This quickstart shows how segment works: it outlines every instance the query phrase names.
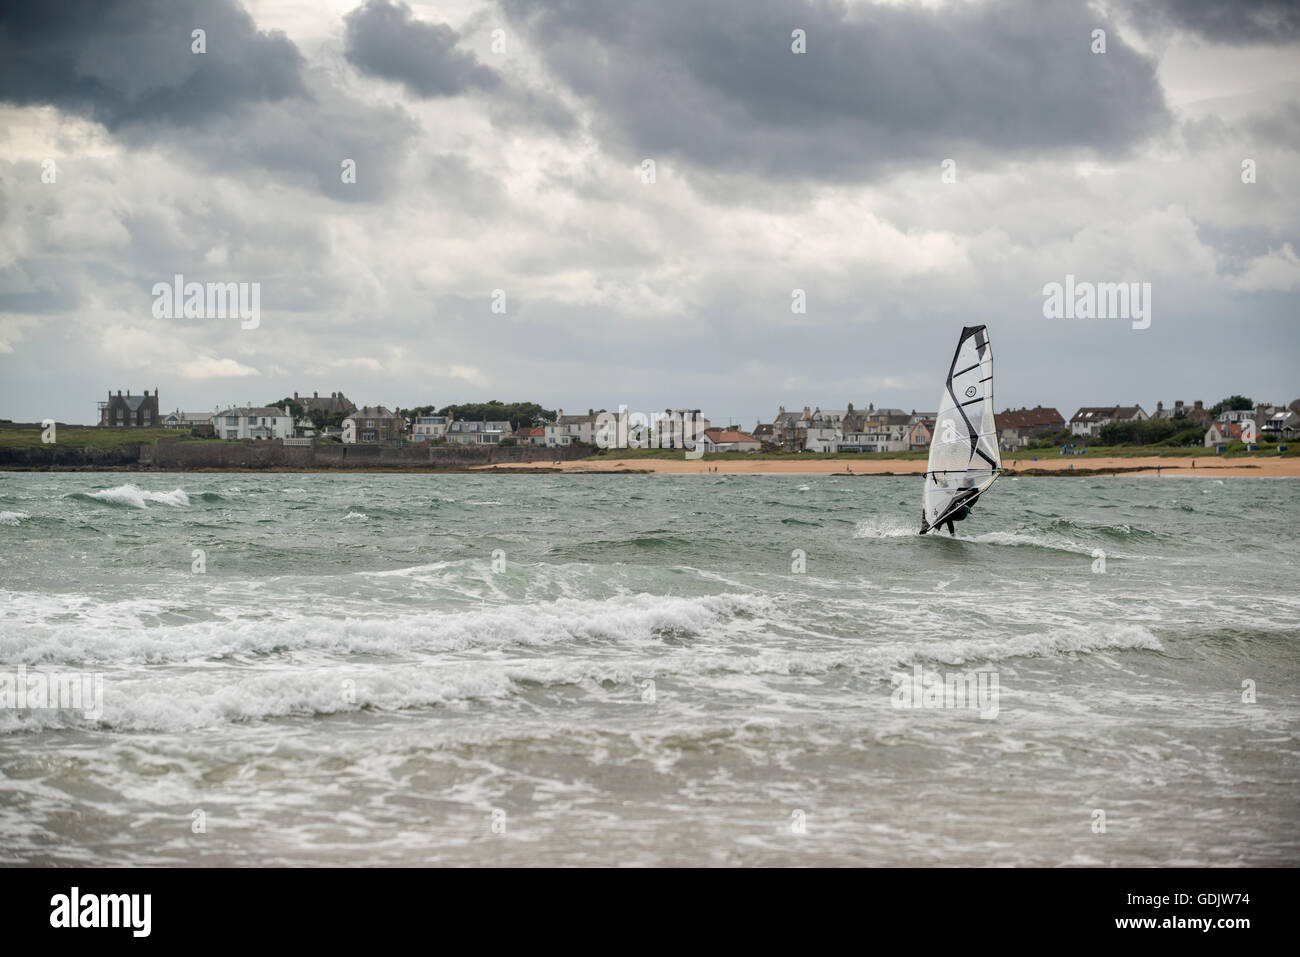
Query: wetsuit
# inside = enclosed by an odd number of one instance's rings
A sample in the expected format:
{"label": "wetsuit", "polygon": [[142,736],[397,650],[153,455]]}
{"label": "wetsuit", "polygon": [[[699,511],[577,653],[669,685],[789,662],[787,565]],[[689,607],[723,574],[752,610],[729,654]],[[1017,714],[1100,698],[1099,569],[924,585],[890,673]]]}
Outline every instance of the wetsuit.
{"label": "wetsuit", "polygon": [[946,522],[949,533],[955,537],[955,531],[953,523],[956,521],[963,521],[970,513],[973,507],[974,502],[978,499],[978,495],[974,495],[968,500],[962,503],[949,517]]}

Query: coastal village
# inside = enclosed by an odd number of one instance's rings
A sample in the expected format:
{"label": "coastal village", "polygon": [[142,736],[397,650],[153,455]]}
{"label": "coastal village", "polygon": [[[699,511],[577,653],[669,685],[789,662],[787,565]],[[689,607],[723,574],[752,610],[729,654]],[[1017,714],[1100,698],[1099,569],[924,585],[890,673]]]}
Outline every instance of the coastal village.
{"label": "coastal village", "polygon": [[[551,449],[600,444],[601,416],[626,417],[628,413],[590,409],[585,413],[545,412],[501,419],[459,417],[448,409],[438,414],[357,404],[340,392],[293,396],[273,405],[234,405],[209,411],[162,411],[158,389],[136,393],[118,391],[97,404],[98,427],[112,429],[167,428],[216,439],[278,441],[286,445],[311,445],[317,442],[375,445],[438,444],[477,446],[543,446]],[[1064,454],[1094,444],[1148,443],[1141,438],[1222,450],[1230,443],[1281,442],[1300,435],[1300,398],[1286,404],[1253,403],[1238,396],[1207,409],[1203,401],[1160,403],[1149,413],[1139,405],[1082,406],[1067,421],[1055,407],[1009,409],[995,415],[999,444],[1003,452],[1055,444]],[[915,452],[928,450],[937,413],[849,403],[842,409],[780,407],[770,423],[758,422],[747,432],[735,424],[715,427],[700,409],[673,409],[643,417],[646,430],[631,447],[673,447],[673,438],[665,436],[664,423],[688,421],[706,452],[873,453]],[[636,420],[631,433],[638,439]]]}

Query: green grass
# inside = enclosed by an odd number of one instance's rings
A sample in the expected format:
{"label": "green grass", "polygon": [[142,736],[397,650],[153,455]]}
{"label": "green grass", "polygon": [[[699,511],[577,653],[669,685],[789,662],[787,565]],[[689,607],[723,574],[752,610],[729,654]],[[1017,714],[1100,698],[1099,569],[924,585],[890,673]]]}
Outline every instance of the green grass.
{"label": "green grass", "polygon": [[[105,429],[90,427],[56,427],[54,447],[79,449],[88,447],[103,450],[110,450],[137,443],[151,443],[160,438],[170,438],[188,442],[224,442],[228,440],[211,438],[194,438],[185,430],[156,428],[148,429]],[[0,448],[30,448],[49,447],[41,439],[44,430],[37,428],[25,428],[21,429],[0,425]]]}
{"label": "green grass", "polygon": [[[153,441],[162,436],[176,436],[178,431],[159,428],[153,429],[106,429],[68,426],[56,428],[54,447],[71,448],[81,448],[90,447],[103,450],[116,449],[129,444]],[[38,428],[22,429],[0,426],[0,447],[13,448],[38,448],[48,445],[42,442],[43,430]]]}

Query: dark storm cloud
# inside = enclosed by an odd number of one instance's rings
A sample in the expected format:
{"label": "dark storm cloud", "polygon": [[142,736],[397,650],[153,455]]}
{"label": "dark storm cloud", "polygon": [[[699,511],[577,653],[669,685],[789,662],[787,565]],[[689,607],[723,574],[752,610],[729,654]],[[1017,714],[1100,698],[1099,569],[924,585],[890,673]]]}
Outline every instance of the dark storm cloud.
{"label": "dark storm cloud", "polygon": [[502,127],[531,127],[565,133],[577,125],[572,113],[547,90],[523,88],[477,60],[472,53],[456,49],[461,36],[448,25],[417,20],[408,4],[371,0],[345,15],[345,56],[350,63],[364,74],[400,84],[411,95],[425,100],[478,92],[489,95],[489,115],[494,125]]}
{"label": "dark storm cloud", "polygon": [[446,24],[424,22],[415,19],[409,6],[404,3],[391,4],[385,0],[372,0],[346,14],[346,58],[363,73],[403,84],[411,94],[423,98],[453,96],[470,89],[494,89],[501,80],[495,71],[479,63],[473,54],[455,49],[460,35]]}
{"label": "dark storm cloud", "polygon": [[[728,0],[716,3],[671,0],[618,8],[593,0],[553,5],[537,0],[502,0],[507,13],[529,32],[553,74],[593,104],[597,132],[632,159],[670,155],[707,167],[750,170],[774,176],[843,179],[875,174],[892,164],[985,154],[1008,159],[1082,150],[1101,155],[1122,154],[1164,125],[1168,117],[1153,63],[1125,44],[1114,28],[1079,3],[1065,2],[1016,6],[1006,2],[962,3],[938,9],[871,4],[850,8],[833,0]],[[1107,53],[1091,53],[1091,32],[1107,29]],[[806,30],[807,53],[791,53],[791,31]]]}
{"label": "dark storm cloud", "polygon": [[[281,33],[259,31],[249,14],[230,0],[154,0],[150,1],[74,0],[70,3],[10,5],[0,13],[0,99],[22,105],[48,104],[99,121],[125,145],[178,150],[219,175],[243,180],[269,172],[280,184],[327,193],[340,201],[371,201],[384,195],[397,182],[396,170],[418,132],[418,123],[398,106],[377,108],[339,93],[314,75],[309,82],[297,47]],[[205,30],[206,53],[192,53],[192,30]],[[356,182],[344,183],[341,174],[344,160],[356,162]]]}
{"label": "dark storm cloud", "polygon": [[[14,3],[0,7],[0,99],[20,105],[48,104],[93,118],[111,130],[133,122],[159,122],[187,126],[255,101],[277,100],[304,93],[300,75],[303,60],[294,44],[280,32],[261,32],[244,9],[226,0],[70,0],[58,3]],[[192,53],[192,30],[206,31],[206,53]]]}
{"label": "dark storm cloud", "polygon": [[1157,0],[1132,5],[1135,18],[1145,28],[1160,27],[1182,29],[1210,42],[1230,45],[1268,43],[1290,44],[1300,41],[1300,5],[1293,0]]}

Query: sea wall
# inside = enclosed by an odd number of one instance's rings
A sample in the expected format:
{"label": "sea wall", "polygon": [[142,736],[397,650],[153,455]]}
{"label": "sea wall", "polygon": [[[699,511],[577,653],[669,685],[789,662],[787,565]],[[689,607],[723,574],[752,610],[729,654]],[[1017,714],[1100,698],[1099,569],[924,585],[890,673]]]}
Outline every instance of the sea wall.
{"label": "sea wall", "polygon": [[554,450],[539,446],[491,447],[413,444],[400,446],[368,445],[321,442],[306,446],[284,446],[279,440],[189,441],[168,437],[149,443],[129,443],[111,450],[54,445],[35,447],[0,447],[0,469],[107,469],[190,470],[259,469],[274,470],[365,469],[456,470],[503,463],[548,463],[587,457],[592,449],[578,446]]}
{"label": "sea wall", "polygon": [[489,447],[413,444],[397,446],[321,442],[306,446],[286,446],[278,441],[203,442],[160,439],[155,445],[141,448],[140,465],[161,470],[222,469],[382,469],[453,470],[502,463],[542,463],[583,458],[592,451],[584,447],[549,449],[537,446]]}
{"label": "sea wall", "polygon": [[129,443],[110,449],[51,445],[35,447],[0,447],[0,469],[72,469],[76,468],[95,469],[127,468],[136,467],[140,459],[141,443]]}

